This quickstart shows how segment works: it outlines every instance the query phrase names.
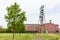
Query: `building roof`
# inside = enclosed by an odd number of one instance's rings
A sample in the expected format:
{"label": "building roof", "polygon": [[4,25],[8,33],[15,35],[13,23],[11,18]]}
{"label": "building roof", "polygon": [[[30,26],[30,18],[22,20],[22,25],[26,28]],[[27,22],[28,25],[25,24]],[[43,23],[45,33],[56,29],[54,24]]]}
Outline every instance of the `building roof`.
{"label": "building roof", "polygon": [[[42,30],[44,30],[44,28],[51,31],[58,30],[60,29],[59,26],[59,25],[52,23],[46,23],[44,24],[43,25]],[[40,24],[26,24],[25,30],[30,31],[34,31],[35,30],[36,31],[41,27]],[[40,27],[39,28],[39,26],[40,26]]]}

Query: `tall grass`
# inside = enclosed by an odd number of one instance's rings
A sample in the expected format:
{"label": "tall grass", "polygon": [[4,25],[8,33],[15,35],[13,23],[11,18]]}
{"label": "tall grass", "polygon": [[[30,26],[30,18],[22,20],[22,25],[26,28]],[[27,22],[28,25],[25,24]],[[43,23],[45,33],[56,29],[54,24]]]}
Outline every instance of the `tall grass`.
{"label": "tall grass", "polygon": [[35,40],[39,39],[44,40],[59,40],[60,38],[60,34],[42,34],[44,33],[40,34],[27,34],[29,33],[17,34],[16,32],[15,37],[16,38],[12,39],[12,34],[10,33],[0,33],[0,40]]}

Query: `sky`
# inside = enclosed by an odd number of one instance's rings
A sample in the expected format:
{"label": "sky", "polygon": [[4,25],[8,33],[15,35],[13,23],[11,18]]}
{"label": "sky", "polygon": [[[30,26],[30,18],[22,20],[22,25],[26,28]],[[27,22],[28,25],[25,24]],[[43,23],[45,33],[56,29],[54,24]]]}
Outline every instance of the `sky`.
{"label": "sky", "polygon": [[7,15],[7,11],[6,8],[11,5],[15,3],[13,2],[17,2],[17,4],[19,4],[21,9],[23,9],[21,10],[26,12],[27,21],[25,21],[25,24],[38,24],[39,15],[40,13],[40,9],[38,9],[42,6],[40,5],[44,5],[44,11],[46,23],[48,23],[50,19],[51,21],[52,19],[52,23],[54,23],[60,25],[60,0],[7,0],[9,1],[5,0],[0,0],[0,25],[5,28],[7,27],[7,23],[5,19],[5,15]]}

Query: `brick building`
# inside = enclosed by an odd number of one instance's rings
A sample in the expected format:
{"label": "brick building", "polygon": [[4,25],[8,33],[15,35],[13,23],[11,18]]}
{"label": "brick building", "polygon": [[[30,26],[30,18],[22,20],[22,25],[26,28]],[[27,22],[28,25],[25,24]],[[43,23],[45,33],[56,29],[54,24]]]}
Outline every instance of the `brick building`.
{"label": "brick building", "polygon": [[46,23],[42,25],[42,27],[38,24],[26,24],[25,29],[25,31],[35,32],[39,32],[44,33],[44,32],[53,33],[58,33],[60,29],[58,24],[56,24],[49,22],[51,23]]}

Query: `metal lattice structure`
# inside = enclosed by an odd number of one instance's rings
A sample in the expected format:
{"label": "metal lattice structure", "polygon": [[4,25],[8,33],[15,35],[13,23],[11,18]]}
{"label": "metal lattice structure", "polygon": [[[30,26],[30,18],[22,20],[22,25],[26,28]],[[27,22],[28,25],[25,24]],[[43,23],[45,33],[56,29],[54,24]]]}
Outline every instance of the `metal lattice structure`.
{"label": "metal lattice structure", "polygon": [[40,25],[43,25],[45,23],[45,19],[44,10],[44,5],[41,5],[40,9],[40,13],[39,18]]}
{"label": "metal lattice structure", "polygon": [[41,34],[41,27],[43,27],[44,22],[45,24],[45,20],[44,9],[44,5],[41,5],[40,10],[39,21],[38,20],[39,24],[40,30],[39,28],[40,32]]}

